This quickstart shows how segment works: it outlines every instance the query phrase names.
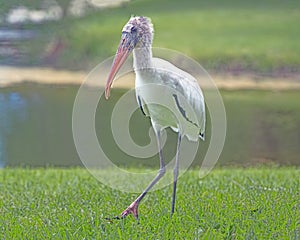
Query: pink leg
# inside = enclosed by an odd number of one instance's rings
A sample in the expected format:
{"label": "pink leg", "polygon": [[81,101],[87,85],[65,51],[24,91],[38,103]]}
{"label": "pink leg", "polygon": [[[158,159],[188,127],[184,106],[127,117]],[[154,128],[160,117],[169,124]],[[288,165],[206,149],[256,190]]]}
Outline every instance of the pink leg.
{"label": "pink leg", "polygon": [[138,207],[140,202],[148,192],[159,180],[165,173],[166,171],[162,153],[161,138],[161,130],[157,130],[159,131],[156,131],[157,142],[159,151],[160,165],[160,169],[157,175],[156,176],[143,192],[142,194],[138,196],[138,198],[134,201],[121,213],[121,217],[116,217],[119,218],[125,218],[127,215],[132,214],[138,221]]}

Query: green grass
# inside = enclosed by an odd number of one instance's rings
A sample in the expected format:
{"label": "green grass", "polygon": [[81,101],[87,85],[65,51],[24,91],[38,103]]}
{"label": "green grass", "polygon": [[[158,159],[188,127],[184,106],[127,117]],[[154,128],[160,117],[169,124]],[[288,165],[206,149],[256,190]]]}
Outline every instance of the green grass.
{"label": "green grass", "polygon": [[121,29],[131,14],[151,16],[155,29],[154,46],[168,48],[180,51],[197,60],[207,68],[211,70],[224,71],[238,70],[264,72],[275,72],[279,70],[298,71],[300,64],[300,44],[298,40],[300,36],[300,31],[297,23],[300,22],[300,4],[296,1],[289,1],[285,2],[279,1],[228,1],[221,3],[217,1],[204,2],[191,0],[187,2],[179,1],[155,1],[133,1],[124,7],[104,10],[79,21],[72,22],[68,31],[64,33],[71,49],[77,49],[73,54],[80,59],[89,59],[90,63],[97,64],[99,60],[114,54],[119,41]]}
{"label": "green grass", "polygon": [[[206,69],[220,71],[253,71],[261,73],[299,72],[300,60],[300,30],[298,26],[300,21],[300,2],[295,0],[282,1],[278,0],[248,1],[231,0],[227,1],[207,1],[189,0],[185,1],[177,0],[172,1],[162,0],[141,0],[139,1],[131,1],[118,7],[105,9],[92,12],[85,17],[78,19],[68,17],[59,22],[51,22],[31,27],[36,28],[40,36],[34,41],[22,42],[22,47],[31,49],[26,58],[25,64],[41,64],[47,45],[57,37],[62,38],[66,47],[57,58],[53,60],[52,64],[57,67],[66,67],[75,69],[82,68],[89,69],[108,57],[114,54],[118,45],[122,27],[127,22],[130,15],[145,15],[152,18],[155,29],[154,46],[168,48],[180,51],[200,62]],[[2,5],[2,16],[12,6],[20,5],[19,1],[13,1]],[[23,3],[31,8],[43,6],[31,0]],[[60,0],[59,4],[67,2]]]}
{"label": "green grass", "polygon": [[140,205],[140,225],[130,215],[126,220],[109,222],[106,218],[120,213],[137,195],[120,192],[109,188],[97,181],[86,171],[82,169],[38,169],[34,170],[26,169],[1,169],[0,174],[0,239],[7,239],[296,239],[300,238],[300,224],[299,169],[293,168],[264,168],[260,169],[217,169],[203,179],[199,179],[197,170],[189,171],[179,179],[176,212],[171,220],[169,214],[172,188],[170,186],[158,191],[150,193]]}

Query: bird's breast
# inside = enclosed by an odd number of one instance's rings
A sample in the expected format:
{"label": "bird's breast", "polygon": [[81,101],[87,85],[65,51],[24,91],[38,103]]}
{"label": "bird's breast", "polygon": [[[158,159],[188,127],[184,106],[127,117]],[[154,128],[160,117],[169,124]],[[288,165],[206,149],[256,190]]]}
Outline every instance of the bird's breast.
{"label": "bird's breast", "polygon": [[150,117],[152,121],[164,127],[168,127],[168,126],[176,128],[178,124],[178,122],[173,110],[172,110],[170,105],[171,99],[169,99],[170,94],[169,89],[164,86],[160,82],[159,76],[156,75],[154,71],[144,70],[139,70],[136,74],[135,86],[136,94],[138,101],[144,111],[146,115]]}

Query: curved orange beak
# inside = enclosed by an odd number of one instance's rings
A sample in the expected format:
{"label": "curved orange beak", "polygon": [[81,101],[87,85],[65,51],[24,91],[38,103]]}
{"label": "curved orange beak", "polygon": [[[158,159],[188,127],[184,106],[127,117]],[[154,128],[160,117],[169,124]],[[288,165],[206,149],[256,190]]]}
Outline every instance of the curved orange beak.
{"label": "curved orange beak", "polygon": [[121,42],[118,47],[111,69],[109,74],[105,88],[105,98],[108,99],[110,95],[110,89],[114,79],[117,73],[133,49],[133,46],[126,35],[124,36],[122,36]]}

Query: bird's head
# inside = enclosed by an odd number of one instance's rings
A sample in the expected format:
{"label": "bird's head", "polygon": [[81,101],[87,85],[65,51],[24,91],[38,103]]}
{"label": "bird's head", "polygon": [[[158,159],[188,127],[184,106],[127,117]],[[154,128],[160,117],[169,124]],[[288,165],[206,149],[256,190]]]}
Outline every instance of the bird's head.
{"label": "bird's head", "polygon": [[122,36],[110,71],[106,85],[105,90],[105,97],[108,98],[110,89],[115,76],[129,55],[133,50],[135,48],[151,47],[153,36],[153,26],[151,22],[150,18],[145,17],[141,16],[132,16],[123,28],[122,31]]}

